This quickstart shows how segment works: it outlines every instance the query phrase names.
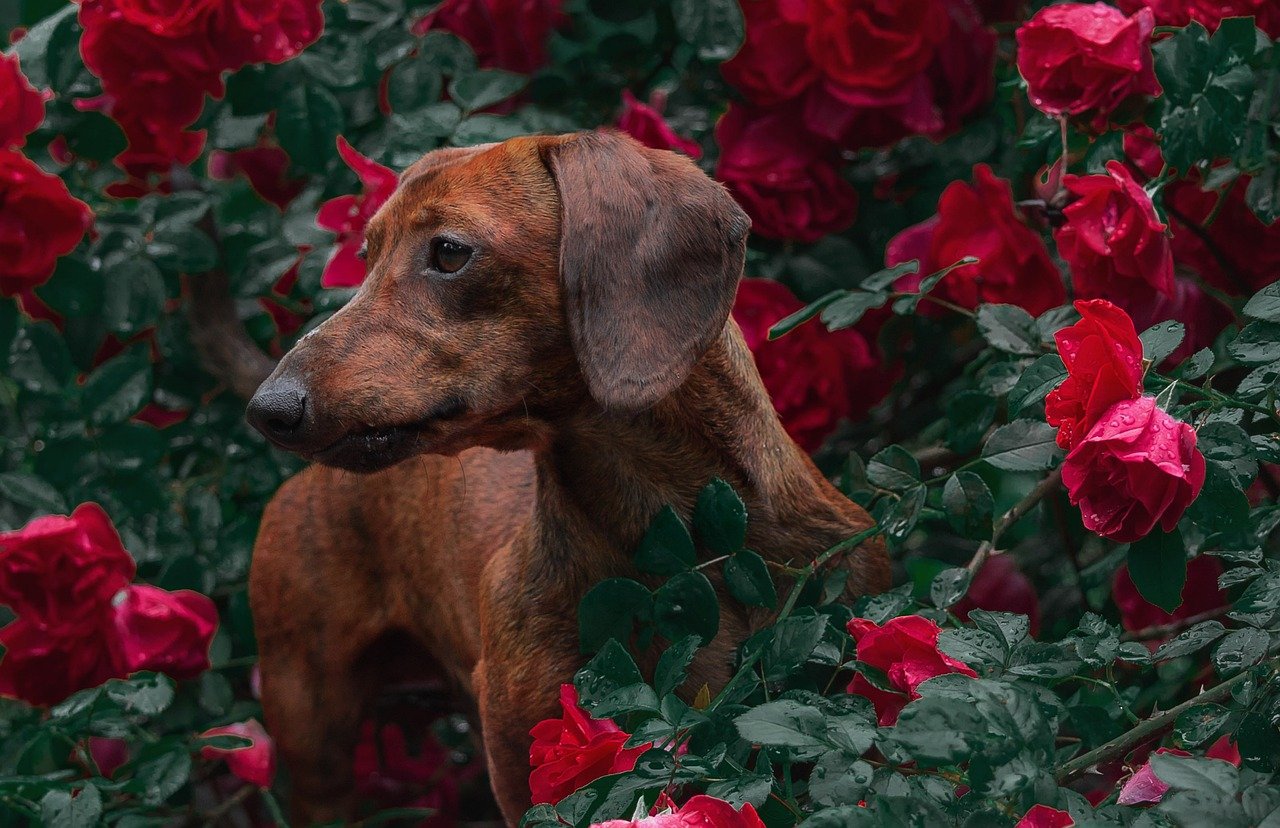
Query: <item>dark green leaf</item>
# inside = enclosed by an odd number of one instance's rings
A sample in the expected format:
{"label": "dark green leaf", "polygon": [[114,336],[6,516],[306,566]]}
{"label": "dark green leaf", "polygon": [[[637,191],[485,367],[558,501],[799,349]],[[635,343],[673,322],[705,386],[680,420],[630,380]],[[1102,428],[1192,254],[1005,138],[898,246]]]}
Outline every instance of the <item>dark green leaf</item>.
{"label": "dark green leaf", "polygon": [[1221,623],[1215,620],[1208,620],[1200,623],[1182,632],[1159,647],[1152,655],[1153,661],[1160,661],[1188,655],[1201,649],[1224,635],[1226,630]]}
{"label": "dark green leaf", "polygon": [[1047,394],[1059,385],[1066,377],[1066,370],[1059,355],[1051,354],[1042,356],[1024,370],[1016,385],[1009,393],[1007,399],[1010,414],[1015,416],[1028,406],[1042,403]]}
{"label": "dark green leaf", "polygon": [[1155,527],[1145,538],[1130,545],[1127,558],[1130,575],[1142,598],[1172,613],[1182,602],[1181,594],[1186,580],[1186,567],[1185,546],[1181,533],[1176,529],[1171,533],[1165,533]]}
{"label": "dark green leaf", "polygon": [[499,69],[481,69],[474,72],[455,77],[449,88],[451,98],[466,112],[472,112],[484,109],[512,97],[520,92],[528,82],[525,76]]}
{"label": "dark green leaf", "polygon": [[728,555],[739,551],[745,542],[747,517],[745,505],[730,485],[720,478],[715,478],[700,491],[693,515],[693,526],[700,540],[716,555]]}
{"label": "dark green leaf", "polygon": [[1181,343],[1185,335],[1185,327],[1181,322],[1169,321],[1156,324],[1144,331],[1140,336],[1144,349],[1144,358],[1156,366],[1161,363],[1176,350]]}
{"label": "dark green leaf", "polygon": [[146,345],[142,343],[119,356],[108,361],[91,373],[85,382],[83,390],[83,403],[86,414],[93,423],[100,425],[121,422],[137,412],[151,397],[153,381],[153,372]]}
{"label": "dark green leaf", "polygon": [[825,308],[836,300],[846,295],[849,291],[837,290],[828,293],[775,323],[768,331],[768,340],[775,340],[785,335],[800,325],[816,316]]}
{"label": "dark green leaf", "polygon": [[692,539],[683,522],[670,506],[664,506],[653,519],[636,554],[635,562],[640,571],[661,575],[672,575],[690,568],[696,563],[696,554]]}
{"label": "dark green leaf", "polygon": [[963,598],[969,587],[972,577],[966,567],[957,567],[944,570],[934,577],[930,587],[930,598],[933,604],[940,609],[947,609]]}
{"label": "dark green leaf", "polygon": [[1276,281],[1259,290],[1246,304],[1243,311],[1248,316],[1266,321],[1280,323],[1280,281]]}
{"label": "dark green leaf", "polygon": [[1212,655],[1213,663],[1219,674],[1225,677],[1257,663],[1266,655],[1271,640],[1268,632],[1250,627],[1240,629],[1231,631],[1219,642]]}
{"label": "dark green leaf", "polygon": [[97,787],[87,782],[74,798],[70,790],[52,790],[40,799],[41,817],[44,825],[62,828],[90,828],[97,825],[102,813],[103,805],[101,794]]}
{"label": "dark green leaf", "polygon": [[687,636],[668,647],[659,658],[654,675],[654,686],[659,696],[665,696],[675,691],[686,680],[687,670],[701,642],[697,636]]}
{"label": "dark green leaf", "polygon": [[990,537],[994,504],[993,498],[985,481],[975,473],[961,470],[947,480],[943,493],[943,503],[949,522],[958,533],[973,539],[985,539]]}
{"label": "dark green leaf", "polygon": [[1238,792],[1238,770],[1231,764],[1223,760],[1180,756],[1168,753],[1150,755],[1150,761],[1154,774],[1173,789],[1217,793],[1233,796]]}
{"label": "dark green leaf", "polygon": [[919,483],[921,475],[919,464],[911,453],[900,446],[894,445],[877,452],[866,466],[868,480],[878,487],[896,491],[902,491],[913,487]]}
{"label": "dark green leaf", "polygon": [[1216,736],[1231,715],[1231,711],[1219,704],[1207,703],[1194,705],[1179,715],[1174,728],[1175,735],[1182,744],[1189,747],[1198,747]]}
{"label": "dark green leaf", "polygon": [[144,802],[154,805],[163,802],[180,790],[189,780],[192,762],[184,744],[172,742],[160,742],[143,748],[136,762],[136,770],[128,785],[130,789],[136,791]]}
{"label": "dark green leaf", "polygon": [[712,585],[701,572],[684,572],[673,577],[653,594],[653,610],[657,632],[671,641],[679,640],[690,635],[696,635],[704,645],[713,640],[719,628],[719,603]]}
{"label": "dark green leaf", "polygon": [[749,606],[772,607],[777,603],[777,593],[766,563],[757,553],[747,550],[743,550],[733,555],[725,564],[724,571],[725,582],[732,596],[740,602]]}
{"label": "dark green leaf", "polygon": [[983,448],[982,456],[993,467],[1007,471],[1042,471],[1052,467],[1058,456],[1059,452],[1056,442],[1056,430],[1043,421],[1025,419],[1014,421],[996,430],[988,439]]}
{"label": "dark green leaf", "polygon": [[1021,307],[1007,304],[985,304],[979,306],[976,316],[977,326],[984,337],[995,349],[1009,353],[1027,356],[1038,354],[1040,350],[1040,337],[1036,329],[1034,318]]}
{"label": "dark green leaf", "polygon": [[634,580],[623,578],[611,578],[599,583],[584,596],[579,607],[579,627],[580,647],[584,653],[595,653],[611,639],[629,643],[635,623],[647,623],[652,616],[653,597],[649,590]]}
{"label": "dark green leaf", "polygon": [[300,82],[289,85],[281,97],[277,113],[276,131],[282,148],[288,153],[293,164],[308,171],[320,173],[337,154],[336,139],[344,129],[344,118],[340,102],[323,86]]}
{"label": "dark green leaf", "polygon": [[596,702],[621,688],[644,682],[641,673],[625,647],[616,639],[610,639],[602,645],[592,659],[574,674],[574,682],[581,703],[590,710]]}
{"label": "dark green leaf", "polygon": [[888,295],[882,292],[868,292],[856,290],[846,292],[825,306],[821,311],[821,320],[828,329],[834,331],[850,327],[859,322],[868,310],[880,307],[887,301]]}

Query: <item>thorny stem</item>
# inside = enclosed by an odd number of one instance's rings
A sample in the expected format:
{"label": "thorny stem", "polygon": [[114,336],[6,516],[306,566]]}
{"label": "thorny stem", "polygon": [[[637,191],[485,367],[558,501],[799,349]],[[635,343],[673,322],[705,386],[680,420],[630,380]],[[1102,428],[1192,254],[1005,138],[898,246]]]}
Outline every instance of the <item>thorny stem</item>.
{"label": "thorny stem", "polygon": [[1061,481],[1061,470],[1060,466],[1042,480],[1020,501],[994,522],[991,539],[982,543],[978,548],[966,566],[971,577],[976,576],[995,549],[1000,538],[1005,531],[1016,523],[1044,498],[1057,489]]}
{"label": "thorny stem", "polygon": [[1211,620],[1222,616],[1231,610],[1231,606],[1224,606],[1167,623],[1149,626],[1132,632],[1125,633],[1121,639],[1125,641],[1141,641],[1162,638],[1175,634],[1204,621]]}

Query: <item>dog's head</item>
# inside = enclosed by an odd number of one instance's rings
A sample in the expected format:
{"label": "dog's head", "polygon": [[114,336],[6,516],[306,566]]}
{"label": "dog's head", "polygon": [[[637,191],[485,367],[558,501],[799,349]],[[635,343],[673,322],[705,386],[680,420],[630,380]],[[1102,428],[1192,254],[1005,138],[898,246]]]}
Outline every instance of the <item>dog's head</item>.
{"label": "dog's head", "polygon": [[249,403],[248,418],[271,442],[314,460],[354,470],[374,471],[419,453],[453,453],[478,444],[512,449],[535,444],[558,414],[591,399],[606,410],[638,411],[676,390],[726,323],[743,263],[748,219],[726,192],[684,157],[643,147],[628,137],[606,132],[566,136],[521,138],[494,145],[431,152],[403,173],[397,191],[366,226],[367,280],[349,304],[295,345]]}

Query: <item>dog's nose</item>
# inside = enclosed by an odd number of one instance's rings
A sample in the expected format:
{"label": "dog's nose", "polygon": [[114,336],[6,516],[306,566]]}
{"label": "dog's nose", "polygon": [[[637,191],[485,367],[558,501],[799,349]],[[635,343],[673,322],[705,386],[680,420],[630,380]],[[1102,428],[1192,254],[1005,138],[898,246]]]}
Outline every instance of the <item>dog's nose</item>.
{"label": "dog's nose", "polygon": [[269,381],[259,388],[247,406],[246,417],[250,424],[268,438],[287,446],[296,441],[306,415],[306,390],[299,382],[287,376]]}

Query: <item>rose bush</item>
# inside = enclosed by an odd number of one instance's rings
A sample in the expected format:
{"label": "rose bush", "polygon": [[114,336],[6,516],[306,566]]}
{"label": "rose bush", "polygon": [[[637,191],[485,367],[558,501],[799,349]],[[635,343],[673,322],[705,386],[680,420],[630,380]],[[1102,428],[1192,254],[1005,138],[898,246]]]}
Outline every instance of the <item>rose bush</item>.
{"label": "rose bush", "polygon": [[[625,4],[552,0],[82,0],[24,0],[0,13],[0,354],[0,818],[7,824],[283,824],[292,792],[257,699],[256,648],[244,584],[263,506],[300,463],[272,449],[243,423],[245,379],[342,306],[364,279],[363,228],[421,153],[534,133],[613,127],[695,159],[739,200],[754,224],[734,314],[783,425],[847,496],[868,508],[894,559],[896,587],[882,595],[847,598],[842,544],[771,570],[755,549],[699,549],[697,561],[638,559],[652,603],[621,619],[616,601],[586,600],[579,609],[583,669],[560,690],[560,713],[533,730],[528,826],[774,828],[908,824],[1000,826],[1270,824],[1279,798],[1280,505],[1280,10],[1264,0],[1013,3],[1002,0],[639,0]],[[429,682],[365,710],[350,788],[368,817],[421,819],[435,828],[497,818],[476,736]],[[726,686],[694,686],[687,666],[719,622],[710,594],[762,626],[733,649]],[[687,513],[695,537],[742,537],[743,512],[729,486],[708,484],[718,508]]]}

